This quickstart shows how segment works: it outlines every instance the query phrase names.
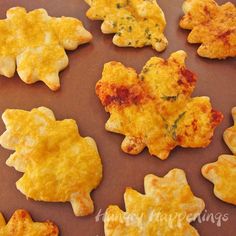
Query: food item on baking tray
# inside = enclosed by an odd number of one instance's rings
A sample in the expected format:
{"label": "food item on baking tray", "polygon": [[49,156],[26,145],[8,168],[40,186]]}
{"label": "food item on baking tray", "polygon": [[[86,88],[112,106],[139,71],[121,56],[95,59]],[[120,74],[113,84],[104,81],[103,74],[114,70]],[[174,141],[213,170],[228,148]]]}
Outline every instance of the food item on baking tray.
{"label": "food item on baking tray", "polygon": [[232,109],[232,116],[234,121],[234,125],[231,127],[225,130],[224,134],[223,135],[224,140],[227,145],[235,156],[236,154],[236,107],[235,107],[233,108]]}
{"label": "food item on baking tray", "polygon": [[214,192],[215,196],[225,202],[230,203],[236,205],[236,156],[232,155],[221,155],[216,162],[210,163],[203,166],[202,171],[203,176],[214,184]]}
{"label": "food item on baking tray", "polygon": [[56,120],[53,113],[50,109],[42,107],[31,110],[30,112],[22,110],[10,109],[6,110],[3,114],[3,120],[6,126],[6,131],[0,136],[0,144],[5,148],[16,151],[8,158],[6,165],[16,168],[16,170],[24,173],[22,177],[16,182],[16,188],[29,198],[40,201],[59,202],[71,202],[75,216],[84,216],[92,213],[94,209],[93,201],[90,196],[90,192],[98,186],[102,177],[102,166],[95,142],[92,138],[88,137],[82,138],[78,132],[78,128],[75,121],[71,119],[59,121]]}
{"label": "food item on baking tray", "polygon": [[224,135],[224,139],[226,143],[233,153],[235,155],[221,155],[216,162],[210,163],[203,166],[202,171],[203,176],[214,184],[214,194],[220,199],[225,202],[230,203],[236,205],[236,107],[232,108],[232,113],[234,121],[234,126],[225,130]]}
{"label": "food item on baking tray", "polygon": [[20,77],[25,83],[30,84],[34,83],[37,81],[42,81],[52,90],[57,90],[60,86],[60,82],[58,73],[68,65],[68,59],[65,50],[74,50],[81,44],[87,43],[92,39],[92,35],[84,28],[82,22],[75,18],[67,17],[63,17],[57,18],[48,16],[47,11],[43,9],[37,9],[27,13],[25,9],[20,7],[16,7],[8,10],[6,19],[0,21],[0,74],[10,78],[14,75],[16,69]]}
{"label": "food item on baking tray", "polygon": [[189,34],[187,39],[189,43],[197,43],[201,45],[196,52],[202,57],[223,59],[229,57],[236,57],[236,7],[230,1],[220,6],[213,0],[185,0],[183,4],[183,10],[185,14],[180,22],[180,28],[191,30],[190,34]]}
{"label": "food item on baking tray", "polygon": [[204,201],[201,199],[194,196],[187,182],[184,171],[179,169],[172,169],[167,175],[162,178],[151,174],[147,175],[144,180],[144,184],[145,194],[142,194],[136,191],[131,188],[127,188],[125,192],[124,197],[126,212],[122,211],[118,206],[114,205],[109,206],[105,213],[104,226],[106,236],[120,235],[139,236],[143,235],[147,236],[160,235],[170,236],[175,235],[186,235],[197,236],[198,234],[197,230],[189,224],[194,221],[201,213],[205,207]]}
{"label": "food item on baking tray", "polygon": [[92,20],[102,20],[103,22],[101,28],[102,32],[106,34],[114,33],[113,42],[116,45],[120,47],[133,47],[138,48],[150,45],[156,50],[160,52],[164,50],[167,46],[168,42],[166,38],[163,33],[166,25],[165,17],[163,12],[156,2],[156,0],[151,0],[147,1],[143,0],[132,0],[128,1],[124,0],[84,0],[91,6],[87,13],[88,18]]}
{"label": "food item on baking tray", "polygon": [[213,110],[210,101],[208,97],[190,97],[195,87],[197,76],[186,68],[185,63],[186,53],[183,51],[177,51],[171,55],[168,61],[158,57],[151,58],[144,67],[139,76],[134,69],[125,67],[124,65],[118,62],[110,62],[105,64],[101,80],[99,80],[96,86],[96,92],[102,103],[106,111],[110,113],[110,117],[106,124],[106,130],[125,135],[125,139],[122,143],[121,147],[124,152],[131,154],[138,154],[147,146],[149,150],[150,154],[154,155],[161,159],[166,159],[169,155],[170,151],[177,146],[197,148],[195,147],[206,147],[211,141],[215,127],[221,122],[223,115],[219,112]]}
{"label": "food item on baking tray", "polygon": [[49,221],[45,222],[33,222],[29,214],[26,210],[16,210],[14,214],[12,216],[8,223],[6,223],[4,219],[2,214],[0,212],[0,236],[55,236],[59,235],[59,231],[57,226],[53,223]]}

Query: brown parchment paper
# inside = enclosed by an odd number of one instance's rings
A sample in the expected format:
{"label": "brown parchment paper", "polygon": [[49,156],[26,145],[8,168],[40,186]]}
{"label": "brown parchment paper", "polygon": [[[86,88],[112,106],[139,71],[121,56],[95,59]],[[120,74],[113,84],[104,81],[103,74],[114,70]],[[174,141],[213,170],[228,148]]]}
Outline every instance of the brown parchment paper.
{"label": "brown parchment paper", "polygon": [[[232,236],[236,234],[236,207],[218,200],[213,194],[213,185],[202,177],[200,171],[203,164],[215,161],[220,154],[230,153],[222,138],[223,131],[233,123],[230,112],[232,107],[236,105],[236,59],[229,59],[220,61],[200,58],[196,53],[197,46],[191,45],[186,42],[186,38],[189,32],[178,28],[179,19],[182,15],[182,0],[158,0],[159,4],[164,11],[167,21],[166,35],[169,42],[167,50],[162,53],[158,53],[149,47],[141,49],[119,48],[112,44],[112,35],[103,35],[100,30],[100,21],[92,22],[86,18],[85,13],[88,8],[87,4],[82,0],[0,0],[0,18],[5,18],[6,9],[15,6],[22,6],[30,10],[37,8],[45,8],[51,16],[69,16],[76,17],[82,20],[87,28],[93,35],[93,41],[89,44],[80,47],[75,51],[68,53],[70,64],[60,75],[61,79],[61,89],[56,92],[52,92],[41,82],[31,85],[25,85],[17,75],[10,79],[0,76],[0,114],[7,108],[31,109],[40,106],[46,106],[52,109],[58,119],[71,118],[76,119],[82,136],[91,136],[96,140],[103,163],[104,169],[104,178],[98,189],[94,191],[92,195],[96,207],[93,215],[81,218],[74,217],[70,203],[47,203],[28,200],[16,189],[15,182],[23,175],[13,169],[6,166],[5,161],[11,152],[0,148],[0,209],[8,220],[15,209],[24,208],[30,212],[35,220],[40,221],[49,219],[55,222],[60,228],[60,236],[100,236],[104,235],[103,228],[102,215],[109,204],[117,204],[124,210],[123,194],[127,185],[143,193],[143,179],[146,174],[152,173],[160,176],[164,175],[172,168],[181,168],[186,171],[187,177],[193,191],[196,195],[204,199],[206,206],[200,221],[193,223],[201,235],[208,236]],[[123,136],[105,131],[104,125],[108,117],[94,92],[95,85],[101,74],[104,63],[112,60],[116,60],[134,68],[139,72],[149,57],[157,55],[166,58],[174,51],[184,49],[188,54],[187,64],[189,69],[195,72],[199,77],[196,89],[193,96],[199,96],[206,95],[210,97],[214,108],[222,112],[225,117],[221,125],[217,128],[212,142],[208,148],[202,149],[192,149],[176,148],[171,154],[168,160],[163,161],[149,155],[147,150],[136,156],[129,156],[121,151],[120,146]],[[0,120],[0,134],[5,130],[2,120]],[[224,223],[223,218],[225,213],[229,219]],[[236,5],[236,0],[231,1]],[[226,1],[217,1],[221,3]]]}

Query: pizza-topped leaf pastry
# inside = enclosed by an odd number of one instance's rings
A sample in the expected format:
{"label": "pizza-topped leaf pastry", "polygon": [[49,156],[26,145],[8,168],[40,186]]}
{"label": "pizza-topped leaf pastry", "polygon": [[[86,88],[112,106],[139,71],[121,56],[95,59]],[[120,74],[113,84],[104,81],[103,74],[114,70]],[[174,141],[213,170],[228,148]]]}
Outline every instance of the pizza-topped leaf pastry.
{"label": "pizza-topped leaf pastry", "polygon": [[95,20],[102,20],[103,22],[101,28],[102,32],[106,34],[116,34],[113,38],[113,43],[120,47],[133,47],[138,48],[150,45],[156,50],[160,52],[164,50],[167,46],[168,42],[163,33],[166,25],[165,17],[163,12],[155,0],[128,0],[84,0],[91,6],[87,12],[88,19]]}
{"label": "pizza-topped leaf pastry", "polygon": [[6,126],[6,130],[0,138],[0,144],[5,148],[16,151],[8,158],[6,165],[13,167],[18,171],[23,172],[23,176],[16,182],[17,189],[29,198],[40,201],[57,202],[71,202],[75,216],[84,216],[92,213],[94,209],[93,201],[90,196],[90,192],[98,186],[102,177],[102,166],[95,142],[92,138],[88,137],[82,138],[78,132],[78,128],[75,121],[71,119],[59,121],[56,120],[53,113],[49,108],[41,107],[28,112],[23,110],[9,109],[3,113],[3,120]]}
{"label": "pizza-topped leaf pastry", "polygon": [[125,135],[125,139],[122,143],[121,147],[124,152],[131,154],[138,154],[147,146],[151,154],[163,160],[169,156],[170,151],[177,146],[197,148],[198,147],[206,147],[211,142],[215,127],[221,122],[223,115],[219,112],[213,110],[210,101],[209,97],[190,97],[195,87],[197,79],[196,75],[186,68],[185,63],[186,53],[183,51],[177,51],[171,55],[168,61],[158,57],[153,57],[148,61],[139,76],[133,68],[128,68],[119,62],[110,62],[105,64],[101,80],[99,80],[96,86],[96,92],[100,100],[106,111],[110,113],[110,117],[105,126],[106,130]]}
{"label": "pizza-topped leaf pastry", "polygon": [[196,43],[201,44],[197,51],[200,56],[209,58],[213,59],[214,58],[223,59],[229,57],[236,57],[236,8],[234,4],[230,2],[228,2],[222,5],[218,5],[216,1],[212,0],[184,0],[183,7],[184,15],[180,22],[180,28],[191,30],[190,34],[189,34],[187,39],[189,43]]}
{"label": "pizza-topped leaf pastry", "polygon": [[234,126],[230,128],[226,129],[223,136],[226,143],[233,153],[235,155],[221,155],[216,162],[210,163],[203,166],[202,171],[203,176],[214,184],[214,194],[220,199],[225,202],[230,203],[236,205],[236,107],[232,108],[232,113],[234,121]]}
{"label": "pizza-topped leaf pastry", "polygon": [[52,90],[56,90],[60,88],[59,72],[65,68],[68,64],[68,59],[65,50],[74,50],[81,44],[87,43],[92,39],[92,35],[84,28],[82,22],[75,18],[67,17],[59,17],[61,18],[50,17],[45,9],[37,9],[27,13],[25,9],[21,7],[16,7],[8,10],[6,19],[0,21],[0,74],[10,78],[12,77],[17,69],[18,74],[23,81],[28,84],[34,83],[37,81],[42,81]]}
{"label": "pizza-topped leaf pastry", "polygon": [[196,229],[190,225],[190,222],[194,221],[201,213],[205,207],[204,201],[201,199],[194,196],[187,182],[184,171],[179,169],[173,169],[165,177],[160,177],[150,174],[145,177],[144,184],[145,194],[142,194],[136,191],[131,188],[127,188],[124,195],[125,207],[126,211],[122,211],[118,206],[114,205],[109,206],[105,213],[104,226],[105,232],[105,236],[127,235],[132,236],[147,236],[160,235],[171,236],[176,235],[183,236],[181,235],[195,236],[199,235]]}
{"label": "pizza-topped leaf pastry", "polygon": [[45,222],[34,222],[31,218],[29,214],[26,210],[17,210],[12,216],[8,223],[6,223],[4,218],[2,214],[0,212],[0,236],[57,236],[59,235],[59,231],[57,226],[53,223],[49,221]]}

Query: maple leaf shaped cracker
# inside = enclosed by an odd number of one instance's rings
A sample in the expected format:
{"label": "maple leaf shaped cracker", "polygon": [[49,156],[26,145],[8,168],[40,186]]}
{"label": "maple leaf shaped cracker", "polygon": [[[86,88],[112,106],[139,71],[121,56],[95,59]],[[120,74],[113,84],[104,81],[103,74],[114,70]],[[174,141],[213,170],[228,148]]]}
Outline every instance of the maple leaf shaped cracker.
{"label": "maple leaf shaped cracker", "polygon": [[3,113],[3,119],[6,126],[6,131],[0,138],[0,144],[4,147],[15,151],[6,162],[8,166],[12,166],[17,170],[24,173],[23,177],[17,181],[16,186],[18,190],[28,197],[35,200],[55,202],[65,202],[70,201],[76,216],[82,216],[87,215],[93,212],[93,203],[90,197],[90,192],[97,187],[100,182],[102,175],[102,167],[101,162],[96,145],[93,139],[89,137],[83,138],[79,135],[77,126],[74,120],[68,119],[61,121],[56,121],[52,111],[44,107],[40,107],[29,112],[21,110],[9,109]]}
{"label": "maple leaf shaped cracker", "polygon": [[124,212],[117,206],[113,205],[109,206],[105,213],[104,226],[106,236],[124,235],[135,236],[143,235],[147,236],[160,235],[170,236],[175,235],[198,235],[198,231],[189,224],[189,223],[198,217],[205,207],[204,201],[201,199],[194,196],[187,182],[184,171],[179,169],[172,169],[167,175],[162,178],[150,174],[145,177],[144,184],[145,194],[142,194],[130,188],[127,188],[124,197],[126,212]]}
{"label": "maple leaf shaped cracker", "polygon": [[0,214],[0,236],[55,236],[59,235],[59,231],[56,225],[49,221],[41,223],[37,222],[33,222],[28,212],[24,210],[17,210],[12,216],[7,225],[1,213]]}
{"label": "maple leaf shaped cracker", "polygon": [[232,113],[234,121],[234,126],[227,129],[224,133],[224,139],[226,143],[233,153],[235,155],[221,155],[216,162],[210,163],[203,166],[202,171],[203,176],[214,184],[214,194],[220,199],[225,202],[230,203],[236,205],[236,107],[232,108]]}
{"label": "maple leaf shaped cracker", "polygon": [[128,0],[130,1],[122,0],[85,0],[90,5],[90,9],[87,12],[87,17],[92,20],[102,20],[104,21],[101,27],[102,32],[106,34],[115,33],[115,35],[113,38],[113,43],[118,46],[123,47],[133,47],[137,48],[142,47],[148,45],[152,45],[153,48],[158,51],[163,51],[166,47],[168,43],[163,33],[166,25],[165,17],[163,12],[156,2],[156,0],[151,0],[147,1],[143,0]]}
{"label": "maple leaf shaped cracker", "polygon": [[105,126],[108,131],[120,133],[126,136],[121,146],[123,151],[132,154],[138,154],[147,146],[151,154],[163,159],[167,158],[170,151],[178,145],[185,147],[204,147],[208,145],[212,139],[214,128],[221,122],[223,115],[219,112],[213,110],[208,97],[190,97],[194,89],[197,78],[193,73],[186,69],[184,62],[187,54],[183,51],[179,51],[172,54],[168,60],[156,57],[151,58],[146,64],[139,76],[132,68],[128,68],[118,62],[110,62],[105,64],[101,80],[99,80],[96,86],[96,92],[106,110],[111,115]]}
{"label": "maple leaf shaped cracker", "polygon": [[81,44],[89,42],[92,38],[91,34],[86,30],[78,19],[69,17],[65,17],[57,18],[48,16],[47,11],[43,9],[37,9],[27,13],[25,9],[20,7],[16,7],[8,10],[7,13],[7,19],[0,20],[0,74],[10,78],[13,76],[17,66],[17,71],[20,77],[25,83],[30,84],[34,83],[39,80],[44,82],[51,90],[56,90],[60,87],[60,83],[58,73],[68,65],[68,58],[64,50],[74,50]]}
{"label": "maple leaf shaped cracker", "polygon": [[187,29],[191,31],[187,39],[189,43],[197,43],[201,44],[197,51],[199,55],[203,57],[223,59],[227,57],[236,57],[236,7],[232,3],[228,2],[220,6],[213,0],[185,0],[183,6],[183,10],[185,14],[180,22],[180,27]]}

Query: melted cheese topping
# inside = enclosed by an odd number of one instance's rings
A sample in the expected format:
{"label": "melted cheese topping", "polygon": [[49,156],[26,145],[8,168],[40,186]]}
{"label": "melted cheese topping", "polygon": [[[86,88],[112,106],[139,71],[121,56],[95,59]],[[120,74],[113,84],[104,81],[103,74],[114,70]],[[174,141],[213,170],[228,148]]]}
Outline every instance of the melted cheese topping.
{"label": "melted cheese topping", "polygon": [[[33,222],[28,212],[24,210],[17,210],[12,216],[8,223],[6,224],[4,220],[4,222],[0,227],[0,236],[40,236],[44,235],[51,236],[55,236],[59,235],[59,231],[56,225],[49,221],[41,223],[37,222]],[[2,215],[0,213],[0,218],[4,219]]]}
{"label": "melted cheese topping", "polygon": [[148,61],[139,76],[132,68],[127,68],[119,62],[112,62],[105,64],[103,72],[102,79],[96,84],[96,92],[105,108],[111,115],[106,124],[106,129],[113,132],[120,133],[126,136],[122,144],[122,150],[130,154],[138,154],[147,146],[150,153],[162,159],[166,159],[172,149],[178,145],[185,147],[204,147],[208,145],[212,138],[214,129],[222,119],[222,114],[213,110],[208,97],[202,97],[190,98],[192,93],[197,79],[195,75],[185,67],[184,62],[187,55],[182,50],[172,54],[167,61],[157,57],[153,57]]}
{"label": "melted cheese topping", "polygon": [[235,106],[232,110],[232,115],[234,122],[234,126],[231,127],[225,130],[223,137],[225,142],[235,156],[236,154],[236,108]]}
{"label": "melted cheese topping", "polygon": [[236,156],[230,155],[221,155],[218,159],[218,161],[213,163],[207,164],[202,168],[202,172],[203,176],[214,184],[214,194],[220,199],[225,202],[230,203],[236,205]]}
{"label": "melted cheese topping", "polygon": [[235,155],[221,155],[216,162],[204,165],[202,169],[202,175],[214,184],[214,192],[217,197],[223,201],[236,205],[236,149],[236,106],[232,110],[232,114],[234,121],[234,126],[229,128],[225,131],[223,136],[226,143],[233,153]]}
{"label": "melted cheese topping", "polygon": [[30,112],[19,110],[6,110],[3,115],[3,119],[6,125],[7,131],[1,136],[0,141],[1,145],[7,148],[15,150],[15,153],[11,155],[7,161],[7,165],[12,166],[19,171],[24,172],[23,177],[17,181],[16,185],[19,190],[28,197],[36,200],[56,202],[62,202],[71,201],[75,215],[86,215],[93,212],[93,203],[90,197],[90,192],[99,185],[102,175],[102,167],[101,162],[96,145],[93,139],[89,137],[83,138],[78,134],[78,129],[74,120],[70,120],[56,121],[52,112],[46,108],[37,108]]}
{"label": "melted cheese topping", "polygon": [[27,13],[24,8],[16,7],[17,8],[12,8],[7,11],[7,19],[3,20],[0,20],[0,74],[10,77],[14,75],[16,67],[15,63],[17,62],[17,71],[22,80],[27,83],[33,83],[39,80],[45,82],[50,89],[55,90],[60,87],[58,73],[68,65],[68,59],[64,49],[71,50],[76,49],[79,45],[90,41],[92,37],[90,33],[85,30],[81,22],[75,18],[65,17],[58,18],[50,17],[44,9],[38,9]]}
{"label": "melted cheese topping", "polygon": [[183,6],[183,10],[185,14],[181,20],[180,25],[182,28],[192,30],[188,37],[188,43],[200,43],[201,45],[198,49],[198,54],[203,57],[223,59],[227,57],[236,57],[236,8],[233,4],[229,2],[224,4],[220,6],[213,0],[185,0]]}
{"label": "melted cheese topping", "polygon": [[124,196],[126,212],[124,212],[117,206],[109,206],[105,213],[105,236],[118,235],[122,235],[139,236],[143,235],[147,236],[160,235],[170,236],[175,235],[177,236],[188,235],[194,236],[199,234],[189,223],[197,218],[203,210],[205,206],[203,200],[194,196],[187,182],[184,171],[177,169],[172,169],[165,177],[161,178],[154,175],[147,175],[144,180],[145,194],[141,194],[131,188],[127,188]]}
{"label": "melted cheese topping", "polygon": [[155,0],[151,0],[147,1],[143,0],[128,0],[130,1],[122,0],[95,0],[86,2],[92,7],[88,10],[87,15],[89,19],[96,20],[103,20],[102,28],[102,32],[106,34],[115,33],[113,40],[114,44],[121,47],[142,47],[148,45],[152,45],[154,49],[158,51],[162,51],[166,48],[167,44],[167,40],[163,34],[166,24],[164,14],[161,9],[157,4]]}

